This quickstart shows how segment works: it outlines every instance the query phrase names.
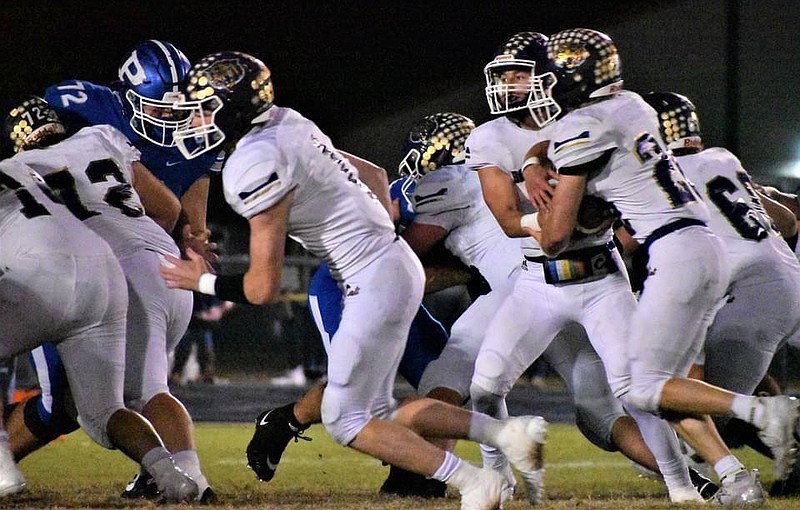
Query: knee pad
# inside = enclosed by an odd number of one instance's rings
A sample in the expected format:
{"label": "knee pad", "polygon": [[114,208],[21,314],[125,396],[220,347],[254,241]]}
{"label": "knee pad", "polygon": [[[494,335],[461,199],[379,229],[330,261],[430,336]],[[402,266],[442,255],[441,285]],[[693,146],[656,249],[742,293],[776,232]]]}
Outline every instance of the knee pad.
{"label": "knee pad", "polygon": [[20,405],[24,405],[23,412],[24,422],[29,431],[37,438],[45,442],[49,442],[62,435],[68,434],[78,429],[79,427],[78,423],[68,414],[63,406],[54,409],[49,413],[46,412],[41,404],[41,395],[28,400]]}
{"label": "knee pad", "polygon": [[342,387],[329,383],[325,390],[322,401],[321,410],[322,423],[330,436],[338,443],[346,446],[350,444],[361,430],[365,427],[372,417],[368,410],[367,406],[359,402],[353,402],[348,400]]}
{"label": "knee pad", "polygon": [[593,444],[605,451],[612,452],[618,451],[618,448],[613,444],[612,437],[613,420],[609,426],[604,419],[600,419],[593,413],[587,412],[580,408],[576,408],[576,425],[581,433]]}
{"label": "knee pad", "polygon": [[77,421],[86,434],[95,442],[99,445],[107,449],[114,449],[115,447],[111,441],[107,433],[107,427],[108,421],[113,413],[119,409],[114,409],[111,413],[100,416],[88,418],[82,415],[78,416]]}
{"label": "knee pad", "polygon": [[625,404],[632,406],[641,411],[653,414],[658,415],[660,411],[660,402],[663,388],[668,379],[667,376],[659,376],[654,374],[653,376],[645,376],[637,377],[632,383],[627,394],[620,397]]}
{"label": "knee pad", "polygon": [[504,396],[490,392],[478,384],[473,383],[470,387],[470,395],[472,402],[473,409],[481,413],[497,418],[501,411],[505,409]]}

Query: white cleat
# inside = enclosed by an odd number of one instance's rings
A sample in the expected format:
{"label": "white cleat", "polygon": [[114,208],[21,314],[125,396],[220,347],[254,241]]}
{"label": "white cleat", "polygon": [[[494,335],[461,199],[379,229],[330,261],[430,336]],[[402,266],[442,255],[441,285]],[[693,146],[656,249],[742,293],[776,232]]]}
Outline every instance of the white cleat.
{"label": "white cleat", "polygon": [[681,487],[675,488],[669,491],[669,498],[672,503],[705,503],[705,501],[698,491],[693,487]]}
{"label": "white cleat", "polygon": [[[190,503],[199,500],[199,488],[196,482],[184,471],[173,464],[171,469],[167,469],[160,478],[156,478],[156,482],[160,493],[165,503]],[[167,460],[172,464],[172,459],[167,458]]]}
{"label": "white cleat", "polygon": [[766,497],[764,490],[758,479],[758,470],[754,469],[749,471],[743,470],[733,475],[729,475],[722,480],[720,489],[714,497],[714,502],[723,506],[752,506],[764,504]]}
{"label": "white cleat", "polygon": [[503,508],[502,494],[507,489],[508,483],[504,475],[496,471],[487,468],[479,469],[478,475],[470,479],[467,486],[461,490],[461,510],[497,510]]}
{"label": "white cleat", "polygon": [[26,488],[26,481],[22,473],[15,462],[12,454],[6,443],[0,446],[0,498],[18,493],[22,491]]}
{"label": "white cleat", "polygon": [[763,406],[764,417],[763,424],[758,433],[759,438],[770,448],[773,454],[775,465],[775,474],[778,479],[783,479],[788,476],[796,459],[798,444],[794,437],[794,433],[800,414],[800,401],[796,398],[783,395],[767,397],[759,397],[757,405]]}
{"label": "white cleat", "polygon": [[532,504],[540,503],[544,498],[544,475],[543,446],[546,440],[547,424],[543,418],[536,416],[522,416],[507,419],[497,438],[497,445],[519,472],[526,486],[528,502]]}

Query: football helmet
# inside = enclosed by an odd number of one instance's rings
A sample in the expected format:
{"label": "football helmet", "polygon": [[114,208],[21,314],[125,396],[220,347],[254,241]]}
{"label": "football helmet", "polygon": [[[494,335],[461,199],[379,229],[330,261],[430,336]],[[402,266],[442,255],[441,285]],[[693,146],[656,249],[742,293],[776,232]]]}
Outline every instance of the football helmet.
{"label": "football helmet", "polygon": [[130,53],[119,69],[117,87],[124,98],[123,105],[125,113],[134,131],[143,138],[159,146],[170,147],[175,145],[173,137],[174,131],[186,125],[189,117],[186,112],[173,109],[174,104],[184,99],[182,88],[191,64],[183,53],[168,41],[148,40],[137,45]]}
{"label": "football helmet", "polygon": [[255,125],[266,120],[268,110],[273,106],[274,92],[270,70],[258,59],[248,54],[228,51],[211,54],[195,64],[189,72],[186,88],[187,100],[176,107],[190,113],[190,124],[175,133],[176,144],[187,160],[220,146],[226,140],[235,142]]}
{"label": "football helmet", "polygon": [[498,48],[493,59],[483,68],[486,82],[485,93],[491,114],[504,114],[526,108],[530,97],[532,84],[531,80],[535,75],[536,67],[547,59],[546,46],[548,39],[545,35],[535,32],[521,32],[514,35]]}
{"label": "football helmet", "polygon": [[30,96],[11,110],[5,118],[3,125],[3,137],[15,154],[24,150],[52,144],[56,135],[60,141],[66,134],[66,128],[56,111],[43,98],[36,96]]}
{"label": "football helmet", "polygon": [[659,132],[670,150],[675,150],[687,149],[692,150],[702,150],[702,140],[699,119],[694,104],[685,96],[670,92],[651,92],[643,96],[644,100],[657,111],[659,119]]}
{"label": "football helmet", "polygon": [[576,28],[561,31],[551,36],[547,43],[547,64],[538,77],[543,86],[533,88],[533,97],[528,106],[531,113],[539,126],[543,127],[573,109],[593,99],[614,94],[623,88],[620,60],[616,46],[608,35],[591,29]]}

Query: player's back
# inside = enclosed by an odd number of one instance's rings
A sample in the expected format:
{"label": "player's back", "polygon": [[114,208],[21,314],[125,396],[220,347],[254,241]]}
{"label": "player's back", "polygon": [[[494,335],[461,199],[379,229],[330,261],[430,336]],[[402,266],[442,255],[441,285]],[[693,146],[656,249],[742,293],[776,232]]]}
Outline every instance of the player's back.
{"label": "player's back", "polygon": [[726,245],[730,258],[734,281],[753,273],[767,273],[779,278],[782,270],[800,271],[800,266],[791,250],[777,231],[752,186],[750,177],[733,154],[722,148],[710,148],[695,154],[684,155],[677,158],[682,170],[704,196],[709,209],[709,225],[715,233]]}
{"label": "player's back", "polygon": [[291,109],[274,106],[271,110],[270,120],[241,139],[223,168],[223,182],[226,199],[236,212],[248,219],[270,208],[293,190],[294,196],[288,219],[288,234],[312,253],[328,262],[335,277],[345,277],[366,266],[395,240],[394,226],[386,210],[367,187],[359,180],[357,170],[335,149],[330,140],[310,121]]}
{"label": "player's back", "polygon": [[520,240],[507,237],[483,200],[480,182],[476,173],[464,165],[451,165],[426,173],[418,183],[413,195],[416,222],[440,226],[448,232],[444,246],[467,266],[475,266],[494,289],[511,274],[521,264]]}
{"label": "player's back", "polygon": [[633,229],[635,239],[642,241],[657,228],[680,218],[707,220],[707,210],[678,167],[660,139],[657,114],[639,95],[628,91],[622,91],[608,98],[572,111],[552,125],[551,142],[548,155],[560,172],[567,171],[569,166],[578,166],[588,158],[601,157],[604,152],[609,156],[608,163],[595,175],[588,175],[586,194],[598,195],[614,204]]}
{"label": "player's back", "polygon": [[109,243],[117,256],[121,257],[142,249],[148,249],[164,254],[178,255],[179,251],[171,237],[146,214],[138,195],[131,185],[131,163],[138,159],[138,153],[121,133],[112,127],[103,125],[84,128],[68,138],[50,147],[25,151],[12,158],[35,169],[59,196],[72,213]]}

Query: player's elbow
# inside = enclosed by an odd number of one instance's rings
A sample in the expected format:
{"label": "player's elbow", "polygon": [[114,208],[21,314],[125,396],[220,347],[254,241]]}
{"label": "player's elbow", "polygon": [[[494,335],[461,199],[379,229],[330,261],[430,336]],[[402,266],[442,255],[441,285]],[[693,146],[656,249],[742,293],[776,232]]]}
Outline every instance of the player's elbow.
{"label": "player's elbow", "polygon": [[554,257],[561,253],[567,246],[569,244],[570,238],[569,232],[563,233],[556,232],[552,235],[544,235],[540,241],[540,245],[543,252],[549,257]]}
{"label": "player's elbow", "polygon": [[255,305],[263,305],[273,303],[277,301],[280,295],[280,282],[267,278],[263,278],[251,277],[251,273],[245,276],[244,285],[244,294],[248,302]]}

